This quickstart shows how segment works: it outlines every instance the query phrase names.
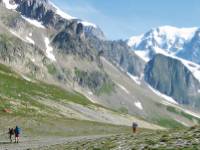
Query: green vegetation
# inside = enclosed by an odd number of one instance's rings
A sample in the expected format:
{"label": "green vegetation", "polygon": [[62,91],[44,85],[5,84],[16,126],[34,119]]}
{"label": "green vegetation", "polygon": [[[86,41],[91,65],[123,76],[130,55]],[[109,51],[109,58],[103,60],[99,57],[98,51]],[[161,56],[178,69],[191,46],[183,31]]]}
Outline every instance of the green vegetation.
{"label": "green vegetation", "polygon": [[96,150],[101,150],[120,149],[137,150],[141,149],[146,150],[199,150],[200,127],[194,127],[196,128],[176,130],[160,131],[147,131],[139,130],[139,132],[135,134],[127,133],[121,133],[116,135],[112,135],[112,136],[95,139],[79,141],[72,142],[70,143],[57,145],[49,147],[44,147],[39,149],[42,150],[52,150],[56,149],[57,150],[70,149],[83,150],[81,149]]}
{"label": "green vegetation", "polygon": [[113,92],[114,88],[114,84],[110,83],[104,83],[101,87],[96,93],[98,95],[105,94],[109,94]]}
{"label": "green vegetation", "polygon": [[6,73],[15,73],[11,70],[12,69],[4,65],[0,64],[0,71]]}
{"label": "green vegetation", "polygon": [[[33,112],[37,113],[38,109],[45,110],[46,108],[48,113],[50,110],[35,100],[40,99],[47,99],[57,101],[72,102],[84,105],[92,104],[88,99],[79,93],[75,92],[70,92],[53,85],[51,85],[44,83],[37,81],[39,82],[30,82],[25,80],[20,76],[15,73],[11,70],[3,65],[0,65],[0,111],[1,113],[3,109],[12,109],[12,111],[21,115],[24,114],[28,115],[29,114],[34,114]],[[17,103],[16,106],[15,107],[11,107],[10,103],[13,103]],[[33,109],[25,109],[30,105]],[[20,112],[16,109],[19,107],[20,108]],[[27,110],[31,113],[27,114]],[[17,105],[18,103],[20,106]]]}
{"label": "green vegetation", "polygon": [[119,112],[124,114],[128,114],[128,109],[126,107],[122,107],[120,108],[119,108],[118,112],[119,110]]}
{"label": "green vegetation", "polygon": [[103,72],[95,71],[91,72],[83,71],[77,68],[75,68],[75,72],[74,70],[76,76],[76,80],[80,86],[86,86],[97,95],[105,94],[109,94],[113,92],[114,90],[114,86],[115,86],[111,79],[109,77],[106,73],[102,71]]}
{"label": "green vegetation", "polygon": [[54,64],[50,64],[48,65],[47,66],[48,72],[53,75],[56,75],[57,71],[56,66],[55,68]]}
{"label": "green vegetation", "polygon": [[[19,126],[23,128],[23,131],[26,136],[30,135],[41,136],[74,136],[96,134],[103,134],[124,132],[128,131],[129,127],[120,126],[116,126],[108,124],[100,123],[89,121],[71,119],[64,117],[58,113],[52,108],[39,102],[39,101],[45,100],[65,102],[71,102],[83,105],[87,107],[93,105],[97,106],[91,102],[85,97],[81,94],[74,91],[69,92],[59,87],[41,82],[37,81],[30,82],[25,80],[19,75],[5,66],[0,64],[0,131],[8,129],[6,128],[15,124],[21,125]],[[101,107],[100,105],[96,107]]]}
{"label": "green vegetation", "polygon": [[6,34],[0,34],[0,43],[4,45],[8,45],[12,43],[9,41],[11,41],[11,37],[10,37]]}
{"label": "green vegetation", "polygon": [[91,121],[80,120],[65,118],[53,117],[36,115],[31,117],[27,116],[17,116],[5,114],[4,115],[0,115],[0,131],[5,130],[7,130],[7,127],[17,124],[23,129],[23,133],[22,136],[27,137],[27,136],[36,137],[40,136],[41,137],[57,137],[55,136],[64,137],[75,136],[94,135],[101,135],[121,133],[127,133],[130,131],[129,127],[113,125],[104,123],[93,122]]}
{"label": "green vegetation", "polygon": [[199,119],[182,111],[181,110],[177,110],[176,108],[171,106],[167,106],[167,110],[170,112],[180,115],[190,120],[196,119],[199,120]]}
{"label": "green vegetation", "polygon": [[161,117],[156,119],[155,118],[154,123],[155,123],[161,126],[168,128],[180,128],[184,126],[180,123],[172,119],[166,117],[166,118]]}

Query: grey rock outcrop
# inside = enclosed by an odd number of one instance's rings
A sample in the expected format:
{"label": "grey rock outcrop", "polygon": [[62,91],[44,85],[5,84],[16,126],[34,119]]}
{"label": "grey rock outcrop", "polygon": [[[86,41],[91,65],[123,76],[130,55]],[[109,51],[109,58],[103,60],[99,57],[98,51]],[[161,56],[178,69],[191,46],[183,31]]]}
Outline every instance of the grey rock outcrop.
{"label": "grey rock outcrop", "polygon": [[190,105],[194,107],[199,107],[200,105],[200,93],[199,95],[198,91],[200,88],[200,84],[187,67],[186,67],[178,60],[159,54],[158,54],[146,65],[145,72],[145,79],[152,87],[165,94],[175,99],[178,103],[183,104]]}

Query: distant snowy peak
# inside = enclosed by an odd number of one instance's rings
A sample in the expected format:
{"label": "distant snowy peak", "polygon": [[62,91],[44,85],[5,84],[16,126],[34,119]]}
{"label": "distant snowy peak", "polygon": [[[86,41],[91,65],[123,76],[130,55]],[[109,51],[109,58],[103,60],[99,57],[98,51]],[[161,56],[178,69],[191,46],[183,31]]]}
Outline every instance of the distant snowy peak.
{"label": "distant snowy peak", "polygon": [[[191,50],[195,47],[197,47],[199,52],[200,42],[200,32],[199,28],[193,27],[195,28],[178,28],[170,26],[164,26],[156,28],[155,28],[144,34],[139,36],[135,36],[130,38],[127,44],[131,47],[132,47],[136,54],[137,55],[146,62],[150,61],[156,54],[161,54],[170,57],[179,61],[186,67],[189,69],[196,79],[200,82],[200,65],[195,61],[190,60],[192,59],[188,59],[179,55],[180,52],[187,52],[187,56],[193,57],[198,54],[197,53],[193,54]],[[200,59],[200,56],[196,58]]]}
{"label": "distant snowy peak", "polygon": [[137,50],[142,50],[149,49],[149,47],[158,47],[162,49],[163,49],[169,53],[176,53],[180,50],[182,49],[186,42],[190,41],[194,35],[198,28],[195,27],[191,28],[179,28],[171,26],[162,26],[160,27],[151,29],[151,30],[144,34],[139,36],[135,36],[131,37],[128,41],[128,45],[134,49]]}
{"label": "distant snowy peak", "polygon": [[169,39],[178,38],[176,37],[181,38],[186,40],[191,39],[191,38],[194,34],[198,28],[197,27],[189,28],[179,28],[171,26],[161,26],[163,27],[159,27],[155,29],[154,30],[155,33],[155,30],[162,35],[167,35],[165,36]]}
{"label": "distant snowy peak", "polygon": [[135,36],[131,37],[128,41],[128,46],[133,47],[137,47],[135,46],[139,45],[140,41],[141,42],[144,35],[139,35],[141,36]]}

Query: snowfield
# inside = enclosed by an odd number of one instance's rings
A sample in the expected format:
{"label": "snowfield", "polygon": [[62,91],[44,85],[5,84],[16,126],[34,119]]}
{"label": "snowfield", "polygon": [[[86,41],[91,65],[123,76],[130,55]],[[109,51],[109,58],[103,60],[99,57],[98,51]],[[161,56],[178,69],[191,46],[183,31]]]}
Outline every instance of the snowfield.
{"label": "snowfield", "polygon": [[44,25],[40,22],[36,20],[31,19],[24,16],[21,17],[31,24],[39,28],[43,28],[44,30],[45,26],[42,26]]}
{"label": "snowfield", "polygon": [[136,55],[138,56],[147,63],[150,59],[149,56],[149,52],[144,50],[135,50]]}
{"label": "snowfield", "polygon": [[157,95],[163,98],[167,101],[174,104],[178,104],[174,99],[156,90],[154,88],[149,85],[147,86]]}
{"label": "snowfield", "polygon": [[18,6],[17,4],[10,4],[9,0],[2,0],[5,5],[6,8],[11,10],[15,10]]}
{"label": "snowfield", "polygon": [[130,93],[124,86],[118,83],[117,82],[118,87],[119,87],[125,92],[128,94]]}
{"label": "snowfield", "polygon": [[32,82],[32,80],[26,76],[24,75],[22,75],[22,78],[29,82]]}
{"label": "snowfield", "polygon": [[46,55],[50,60],[55,61],[56,61],[56,59],[53,53],[53,49],[50,45],[50,41],[48,37],[45,37],[44,39],[46,47]]}
{"label": "snowfield", "polygon": [[178,119],[175,120],[180,123],[184,126],[186,127],[190,127],[190,125]]}
{"label": "snowfield", "polygon": [[138,109],[143,110],[143,107],[140,101],[135,102],[134,104]]}
{"label": "snowfield", "polygon": [[127,72],[127,74],[136,84],[141,85],[141,82],[139,77],[135,76],[134,76],[131,74]]}
{"label": "snowfield", "polygon": [[85,21],[83,21],[79,22],[83,24],[83,26],[90,26],[94,28],[98,28],[97,27],[95,24]]}
{"label": "snowfield", "polygon": [[35,44],[34,40],[27,36],[26,39],[28,42],[34,45],[35,45]]}
{"label": "snowfield", "polygon": [[[144,42],[145,44],[145,49],[148,49],[149,46],[153,46],[154,47],[158,46],[160,48],[164,48],[165,46],[165,51],[169,52],[170,53],[176,51],[174,52],[178,52],[185,42],[189,41],[193,37],[195,33],[198,29],[197,27],[187,28],[179,28],[171,26],[160,26],[162,27],[154,28],[152,29],[145,34],[140,35],[138,36],[134,36],[129,39],[127,44],[134,49],[138,49],[138,46]],[[176,50],[171,49],[175,46],[176,48]]]}

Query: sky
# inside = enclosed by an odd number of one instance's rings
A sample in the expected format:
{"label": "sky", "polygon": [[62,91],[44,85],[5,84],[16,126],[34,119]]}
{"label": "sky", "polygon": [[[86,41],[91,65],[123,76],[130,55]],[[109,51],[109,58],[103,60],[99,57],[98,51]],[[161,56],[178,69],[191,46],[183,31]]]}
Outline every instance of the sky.
{"label": "sky", "polygon": [[181,27],[200,27],[200,0],[50,0],[55,4],[64,11],[72,16],[91,22],[99,26],[103,31],[107,38],[113,40],[122,39],[124,40],[129,38],[132,36],[139,35],[155,27],[166,25]]}

